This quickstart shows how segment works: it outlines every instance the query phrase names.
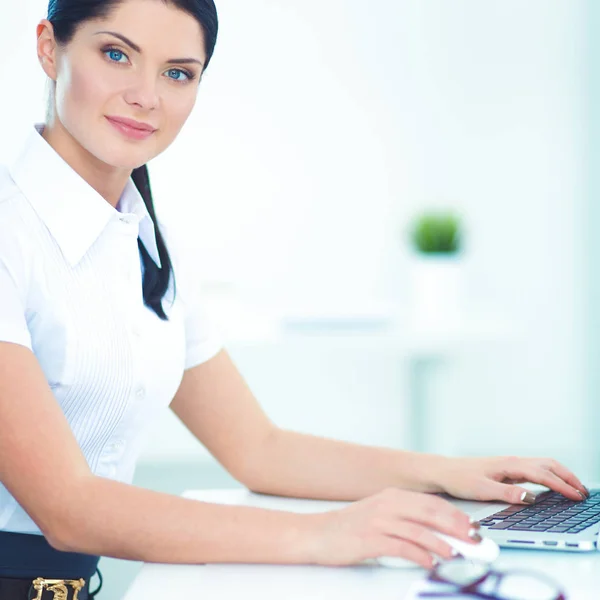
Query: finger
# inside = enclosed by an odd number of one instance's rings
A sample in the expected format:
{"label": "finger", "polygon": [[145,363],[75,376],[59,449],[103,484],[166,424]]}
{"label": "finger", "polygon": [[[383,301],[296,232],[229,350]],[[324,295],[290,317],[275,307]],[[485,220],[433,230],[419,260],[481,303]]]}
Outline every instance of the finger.
{"label": "finger", "polygon": [[550,464],[550,470],[567,483],[577,490],[582,492],[585,496],[589,496],[589,491],[575,475],[568,469],[560,463],[551,459]]}
{"label": "finger", "polygon": [[[497,482],[490,480],[485,484],[485,489],[480,497],[484,500],[498,500],[513,504],[532,504],[535,500],[535,494],[525,488],[516,485]],[[545,475],[541,473],[537,476],[533,474],[527,478],[529,482],[540,483],[557,491],[574,500],[580,501],[583,499],[581,495],[553,474],[545,471]]]}
{"label": "finger", "polygon": [[487,480],[482,487],[481,493],[478,494],[478,499],[485,501],[500,501],[512,504],[523,504],[532,503],[536,496],[524,488],[516,485],[498,482],[491,480]]}
{"label": "finger", "polygon": [[[567,483],[548,468],[532,467],[527,467],[520,470],[521,474],[526,477],[529,482],[541,484],[553,490],[562,494],[568,498],[576,501],[580,501],[586,498],[587,494],[578,490]],[[524,488],[517,488],[523,491]]]}
{"label": "finger", "polygon": [[437,562],[434,556],[421,547],[406,540],[389,536],[382,536],[368,557],[369,558],[378,558],[384,556],[400,557],[415,563],[427,569],[432,569]]}
{"label": "finger", "polygon": [[[587,497],[587,493],[583,491],[580,493],[578,489],[572,486],[554,473],[551,469],[556,462],[551,459],[533,459],[526,461],[520,459],[516,459],[508,465],[504,465],[503,473],[505,477],[501,483],[510,485],[516,483],[527,482],[538,483],[548,487],[562,494],[571,500],[579,501]],[[506,500],[506,496],[504,496],[505,501],[513,503],[526,503],[531,501],[534,496],[531,492],[527,497],[521,498],[522,495],[528,491],[524,488],[519,488],[513,485],[513,492],[508,492],[504,487],[504,494],[509,493],[511,500]],[[490,485],[488,489],[493,490],[497,493],[501,489]],[[480,499],[501,499],[494,496],[487,498]],[[540,462],[546,462],[548,466],[541,465]],[[520,490],[519,494],[514,488]]]}
{"label": "finger", "polygon": [[428,552],[433,553],[441,558],[449,560],[457,555],[453,548],[446,542],[437,537],[432,530],[418,523],[407,521],[392,521],[386,524],[385,533],[392,536],[408,541],[422,548]]}
{"label": "finger", "polygon": [[[449,502],[436,496],[430,495],[418,494],[418,502],[413,503],[407,502],[398,506],[396,516],[406,520],[421,524],[429,528],[467,541],[471,540],[469,533],[474,526],[473,520],[465,513],[461,511]],[[399,518],[397,522],[402,522]]]}
{"label": "finger", "polygon": [[562,494],[566,497],[576,501],[580,501],[586,499],[588,494],[575,488],[571,485],[567,483],[553,472],[549,470],[543,469],[539,471],[535,470],[530,477],[530,482],[539,483],[553,490]]}

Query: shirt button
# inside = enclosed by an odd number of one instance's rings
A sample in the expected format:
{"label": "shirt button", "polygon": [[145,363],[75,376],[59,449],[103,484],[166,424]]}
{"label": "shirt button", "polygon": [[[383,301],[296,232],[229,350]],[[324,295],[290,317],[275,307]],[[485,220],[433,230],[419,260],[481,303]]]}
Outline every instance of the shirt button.
{"label": "shirt button", "polygon": [[108,450],[111,452],[115,452],[119,451],[123,448],[124,444],[123,440],[119,440],[109,445]]}
{"label": "shirt button", "polygon": [[138,400],[142,400],[145,396],[145,389],[142,387],[138,387],[135,393],[135,395]]}

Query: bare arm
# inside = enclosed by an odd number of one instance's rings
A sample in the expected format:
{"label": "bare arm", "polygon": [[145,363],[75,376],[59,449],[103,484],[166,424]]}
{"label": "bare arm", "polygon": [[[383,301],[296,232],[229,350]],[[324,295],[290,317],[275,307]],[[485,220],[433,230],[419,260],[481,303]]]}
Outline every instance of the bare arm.
{"label": "bare arm", "polygon": [[545,458],[502,457],[463,459],[360,445],[313,436],[280,429],[268,420],[237,370],[224,351],[210,361],[191,370],[186,376],[172,405],[174,410],[192,431],[233,475],[253,491],[286,496],[352,501],[371,496],[389,487],[421,492],[446,492],[460,498],[484,500],[499,500],[511,503],[524,502],[523,496],[527,491],[514,483],[529,481],[542,484],[574,500],[579,500],[589,494],[577,477],[557,461]]}
{"label": "bare arm", "polygon": [[195,501],[152,491],[98,477],[92,476],[77,483],[71,490],[77,499],[64,504],[60,515],[63,526],[58,530],[54,545],[59,549],[147,562],[190,564],[221,562],[304,564],[312,562],[314,554],[311,544],[310,530],[318,525],[312,516],[240,506],[226,506]]}
{"label": "bare arm", "polygon": [[305,497],[319,499],[353,501],[372,495],[388,487],[396,487],[407,490],[426,492],[442,492],[436,481],[445,459],[440,456],[368,446],[324,438],[280,429],[269,440],[263,448],[262,460],[255,462],[260,466],[251,474],[247,475],[253,491],[284,496]]}
{"label": "bare arm", "polygon": [[186,426],[231,474],[246,486],[251,487],[251,482],[247,476],[255,471],[262,463],[264,454],[263,450],[271,438],[277,434],[278,428],[269,420],[226,351],[222,350],[210,360],[186,371],[179,388],[170,406],[173,411]]}
{"label": "bare arm", "polygon": [[248,562],[297,563],[310,562],[313,516],[246,507],[212,505],[146,490],[95,476],[91,473],[65,418],[50,391],[35,356],[26,348],[11,343],[0,343],[0,480],[35,521],[51,544],[58,549],[152,562],[200,563],[205,562]]}
{"label": "bare arm", "polygon": [[387,487],[393,486],[416,491],[441,491],[434,482],[444,459],[438,456],[358,445],[284,430],[275,426],[266,416],[226,352],[222,351],[210,361],[191,370],[187,373],[170,407],[195,435],[234,476],[253,491],[286,496],[339,500],[356,500],[378,492]]}

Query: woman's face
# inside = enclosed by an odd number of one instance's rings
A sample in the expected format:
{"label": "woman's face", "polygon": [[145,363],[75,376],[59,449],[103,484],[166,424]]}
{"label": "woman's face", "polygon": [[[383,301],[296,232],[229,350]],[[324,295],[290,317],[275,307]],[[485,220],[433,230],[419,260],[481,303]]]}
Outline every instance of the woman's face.
{"label": "woman's face", "polygon": [[[105,20],[82,22],[70,43],[64,47],[57,46],[52,61],[42,61],[45,72],[56,81],[55,114],[63,128],[87,151],[104,163],[119,168],[131,169],[141,166],[164,151],[173,141],[190,114],[197,96],[198,86],[206,56],[202,28],[192,16],[161,0],[123,0]],[[129,119],[149,125],[156,130],[150,134],[121,129],[111,118]],[[42,54],[38,40],[38,54]]]}

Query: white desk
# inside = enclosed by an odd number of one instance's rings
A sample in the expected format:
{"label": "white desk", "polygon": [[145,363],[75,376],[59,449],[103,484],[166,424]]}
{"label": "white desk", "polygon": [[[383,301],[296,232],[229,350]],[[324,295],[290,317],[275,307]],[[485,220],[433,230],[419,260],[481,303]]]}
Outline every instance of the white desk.
{"label": "white desk", "polygon": [[[353,567],[338,567],[220,564],[200,565],[196,566],[145,564],[123,600],[161,600],[165,598],[201,598],[205,600],[272,600],[318,600],[322,599],[359,600],[400,600],[406,596],[411,585],[424,577],[424,570],[399,570],[373,565],[361,565]],[[524,550],[503,549],[494,566],[500,569],[529,569],[546,573],[562,585],[569,600],[596,600],[600,595],[600,553],[578,554]],[[184,496],[204,501],[226,504],[240,504],[302,512],[314,512],[334,508],[343,504],[278,498],[256,495],[244,490],[205,490],[185,492]],[[455,501],[457,505],[470,514],[476,515],[481,512],[481,505],[475,502]]]}

